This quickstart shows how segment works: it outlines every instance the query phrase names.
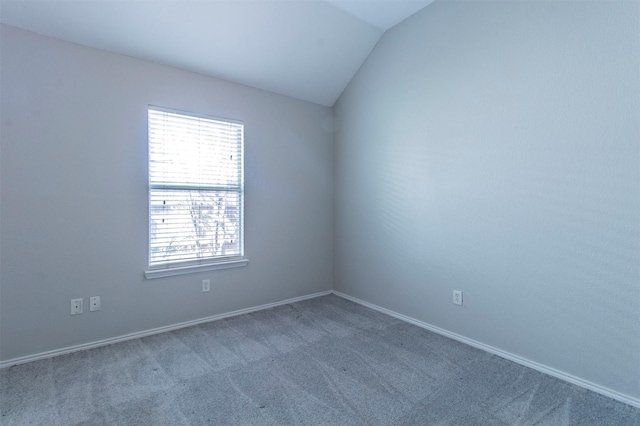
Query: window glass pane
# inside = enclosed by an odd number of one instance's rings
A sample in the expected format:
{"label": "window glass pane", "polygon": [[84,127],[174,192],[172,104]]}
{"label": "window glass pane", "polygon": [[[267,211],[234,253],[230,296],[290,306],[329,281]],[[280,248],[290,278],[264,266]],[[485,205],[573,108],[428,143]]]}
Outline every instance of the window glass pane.
{"label": "window glass pane", "polygon": [[152,189],[150,196],[150,220],[151,234],[150,249],[151,263],[198,259],[219,256],[241,256],[239,212],[241,208],[240,196],[239,192],[223,191],[177,191]]}
{"label": "window glass pane", "polygon": [[241,179],[241,168],[237,165],[242,162],[242,144],[237,142],[242,139],[243,126],[235,123],[216,122],[204,119],[187,117],[179,121],[180,115],[150,110],[149,129],[149,175],[151,183],[174,185],[182,184],[219,186],[238,185]]}

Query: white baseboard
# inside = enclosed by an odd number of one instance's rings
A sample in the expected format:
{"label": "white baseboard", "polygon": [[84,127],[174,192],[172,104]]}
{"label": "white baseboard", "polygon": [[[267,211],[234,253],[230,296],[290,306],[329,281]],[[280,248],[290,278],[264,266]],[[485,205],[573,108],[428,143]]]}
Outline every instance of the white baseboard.
{"label": "white baseboard", "polygon": [[83,350],[95,348],[170,331],[244,314],[332,294],[426,329],[488,352],[549,375],[587,389],[635,407],[640,408],[640,399],[634,398],[609,389],[555,369],[532,361],[468,338],[396,312],[362,300],[337,291],[325,291],[321,292],[243,309],[194,320],[106,339],[12,359],[0,362],[0,369]]}
{"label": "white baseboard", "polygon": [[0,362],[0,369],[16,365],[53,357],[79,351],[108,345],[157,334],[209,322],[275,307],[331,294],[330,290],[303,296],[284,300],[216,315],[195,320],[128,334],[121,336],[96,341],[40,353],[16,358]]}
{"label": "white baseboard", "polygon": [[634,398],[609,389],[547,366],[534,362],[513,354],[465,337],[421,321],[376,305],[345,294],[337,291],[331,291],[335,295],[407,322],[453,339],[525,366],[603,395],[635,407],[640,408],[640,399]]}

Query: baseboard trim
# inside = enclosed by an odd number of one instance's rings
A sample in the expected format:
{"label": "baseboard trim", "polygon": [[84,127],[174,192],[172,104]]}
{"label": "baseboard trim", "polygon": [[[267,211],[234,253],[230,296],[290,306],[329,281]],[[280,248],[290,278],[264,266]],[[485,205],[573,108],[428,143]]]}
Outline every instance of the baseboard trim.
{"label": "baseboard trim", "polygon": [[328,295],[333,292],[329,290],[312,294],[247,308],[194,320],[184,322],[120,336],[68,347],[16,358],[0,362],[0,369],[66,354],[113,344],[166,332],[200,324],[249,313],[319,297]]}
{"label": "baseboard trim", "polygon": [[521,357],[463,336],[399,313],[334,290],[332,293],[337,296],[364,306],[428,330],[461,342],[533,369],[573,384],[582,387],[640,409],[640,399],[634,398],[620,393],[558,370]]}

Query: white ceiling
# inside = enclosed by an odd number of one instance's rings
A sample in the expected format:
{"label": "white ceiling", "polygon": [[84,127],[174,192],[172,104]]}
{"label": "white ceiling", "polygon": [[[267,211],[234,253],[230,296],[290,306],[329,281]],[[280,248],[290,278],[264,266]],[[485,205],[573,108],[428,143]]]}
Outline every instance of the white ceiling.
{"label": "white ceiling", "polygon": [[436,0],[326,0],[335,6],[345,11],[355,17],[370,24],[384,32],[418,11]]}
{"label": "white ceiling", "polygon": [[435,0],[134,0],[0,0],[0,22],[71,42],[157,62],[328,106],[332,106],[385,31]]}

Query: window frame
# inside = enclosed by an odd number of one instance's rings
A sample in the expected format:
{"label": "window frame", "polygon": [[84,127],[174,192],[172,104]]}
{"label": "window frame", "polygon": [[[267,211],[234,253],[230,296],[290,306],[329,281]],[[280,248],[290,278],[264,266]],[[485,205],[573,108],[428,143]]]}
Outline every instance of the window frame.
{"label": "window frame", "polygon": [[[244,129],[244,121],[184,111],[152,105],[148,105],[147,112],[147,148],[148,206],[147,211],[148,225],[147,268],[144,273],[146,278],[150,279],[222,269],[246,266],[249,260],[244,257]],[[224,188],[218,187],[210,187],[201,184],[185,183],[172,184],[162,183],[153,183],[151,173],[151,158],[150,121],[151,111],[174,114],[191,118],[211,120],[222,123],[230,123],[242,126],[242,135],[240,141],[239,185],[235,185]],[[152,190],[195,191],[202,193],[213,190],[233,192],[238,194],[239,212],[238,226],[239,230],[239,254],[227,256],[213,256],[197,259],[167,261],[162,263],[152,262]]]}

